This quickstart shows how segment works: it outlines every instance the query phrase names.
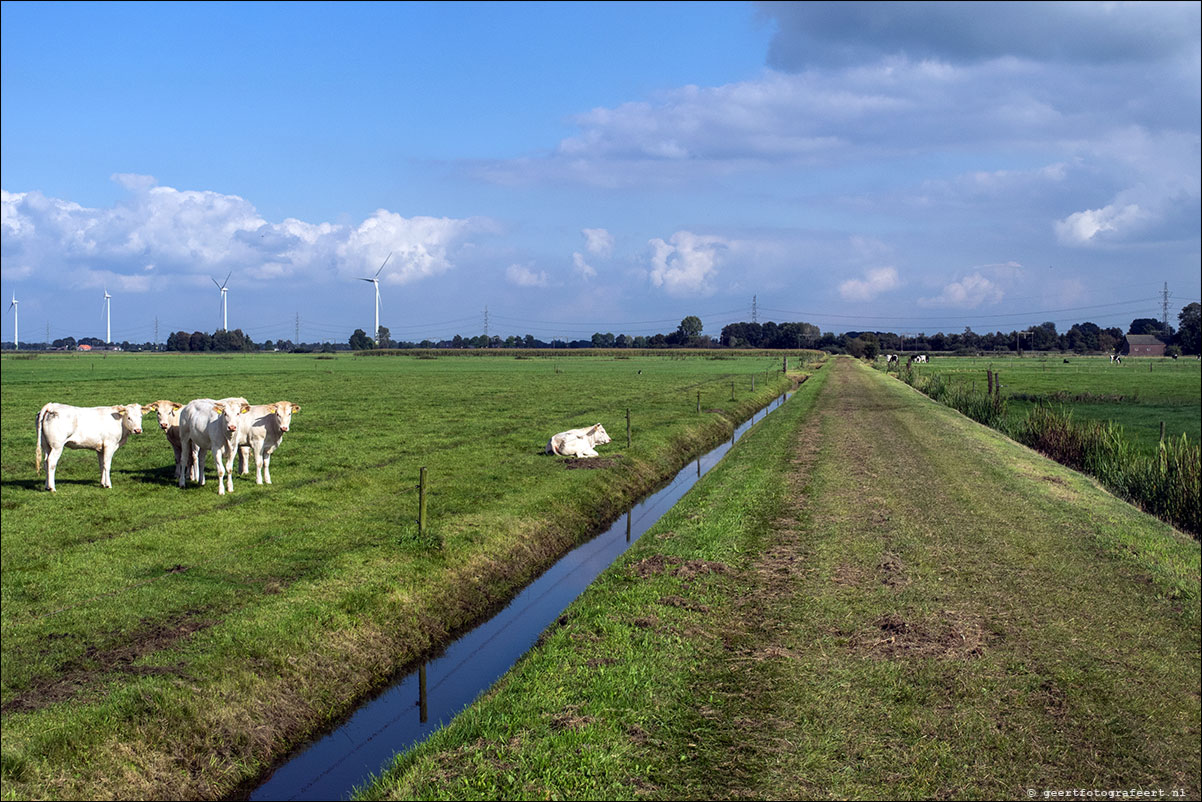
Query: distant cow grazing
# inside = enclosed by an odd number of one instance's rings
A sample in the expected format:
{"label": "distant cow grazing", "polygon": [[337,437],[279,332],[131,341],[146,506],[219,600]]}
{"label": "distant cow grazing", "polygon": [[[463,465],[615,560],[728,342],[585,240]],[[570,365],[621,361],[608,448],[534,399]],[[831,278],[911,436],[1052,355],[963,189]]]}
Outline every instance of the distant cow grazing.
{"label": "distant cow grazing", "polygon": [[95,450],[98,454],[101,487],[111,488],[111,463],[115,451],[125,443],[130,433],[138,434],[142,433],[142,406],[138,404],[84,408],[55,403],[47,403],[36,416],[37,439],[35,469],[40,474],[45,451],[47,471],[46,489],[55,492],[55,473],[63,448]]}
{"label": "distant cow grazing", "polygon": [[177,480],[183,464],[181,457],[182,452],[179,429],[179,412],[183,405],[167,400],[158,400],[146,406],[144,411],[152,411],[156,413],[159,425],[173,449],[175,458],[175,476]]}
{"label": "distant cow grazing", "polygon": [[[241,456],[241,474],[249,473],[249,455],[253,453],[256,469],[256,484],[271,484],[270,467],[271,456],[282,440],[283,434],[289,432],[291,416],[300,410],[299,405],[286,401],[280,401],[273,404],[250,406],[248,414],[239,416],[237,442]],[[233,456],[231,451],[226,470],[233,470]]]}
{"label": "distant cow grazing", "polygon": [[886,364],[898,362],[898,355],[894,354],[887,354],[886,357]]}
{"label": "distant cow grazing", "polygon": [[602,424],[598,423],[591,427],[586,427],[564,431],[551,437],[545,449],[545,453],[566,456],[593,457],[599,455],[595,450],[595,445],[610,443],[611,439],[606,432]]}
{"label": "distant cow grazing", "polygon": [[225,495],[227,482],[229,491],[233,491],[232,472],[227,471],[227,465],[232,462],[232,453],[237,450],[237,437],[240,417],[250,410],[249,402],[241,398],[230,398],[217,401],[210,399],[196,399],[185,405],[179,414],[179,422],[182,456],[191,463],[182,467],[179,476],[179,487],[184,488],[190,475],[200,485],[205,485],[204,468],[206,450],[211,450],[216,464],[219,486],[219,495]]}

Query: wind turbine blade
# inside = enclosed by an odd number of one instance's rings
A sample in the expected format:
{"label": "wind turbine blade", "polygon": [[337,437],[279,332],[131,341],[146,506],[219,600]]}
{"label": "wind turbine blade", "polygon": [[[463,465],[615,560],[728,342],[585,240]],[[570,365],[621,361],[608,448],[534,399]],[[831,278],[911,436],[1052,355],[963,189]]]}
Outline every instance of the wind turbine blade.
{"label": "wind turbine blade", "polygon": [[232,270],[227,274],[226,278],[220,286],[222,290],[225,290],[228,283],[229,279],[232,275]]}
{"label": "wind turbine blade", "polygon": [[386,258],[377,271],[374,277],[378,278],[378,277],[390,259],[392,254],[391,250],[389,254]]}
{"label": "wind turbine blade", "polygon": [[210,277],[215,286],[216,286],[220,289],[221,289],[221,285],[217,283],[215,279],[211,277]]}

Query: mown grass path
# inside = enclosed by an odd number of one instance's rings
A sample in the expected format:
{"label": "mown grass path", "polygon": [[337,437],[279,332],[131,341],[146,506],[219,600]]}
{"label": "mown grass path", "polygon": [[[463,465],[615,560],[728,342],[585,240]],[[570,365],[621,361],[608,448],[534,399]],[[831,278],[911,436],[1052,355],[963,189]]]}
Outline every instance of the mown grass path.
{"label": "mown grass path", "polygon": [[397,798],[1045,798],[1045,792],[1141,790],[1198,799],[1200,767],[1198,544],[1104,492],[1088,480],[850,360],[839,359],[801,389],[793,413],[771,416],[581,599],[511,675],[451,727],[407,756],[365,796]]}

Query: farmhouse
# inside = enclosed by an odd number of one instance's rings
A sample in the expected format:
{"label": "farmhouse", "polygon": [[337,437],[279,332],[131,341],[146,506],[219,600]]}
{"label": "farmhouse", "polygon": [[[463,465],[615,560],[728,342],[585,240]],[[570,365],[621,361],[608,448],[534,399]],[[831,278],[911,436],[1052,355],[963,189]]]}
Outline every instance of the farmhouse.
{"label": "farmhouse", "polygon": [[1154,356],[1161,357],[1165,355],[1166,344],[1153,335],[1135,335],[1127,334],[1122,350],[1123,355],[1138,356]]}

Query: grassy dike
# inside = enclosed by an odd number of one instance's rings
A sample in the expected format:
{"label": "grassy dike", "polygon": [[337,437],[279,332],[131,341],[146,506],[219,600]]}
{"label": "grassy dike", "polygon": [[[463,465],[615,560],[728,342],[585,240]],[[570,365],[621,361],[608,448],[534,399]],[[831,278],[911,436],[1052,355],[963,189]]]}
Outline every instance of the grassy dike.
{"label": "grassy dike", "polygon": [[1156,791],[1196,799],[1199,793],[1199,544],[1104,492],[1093,482],[848,359],[838,359],[746,437],[688,496],[570,607],[542,643],[476,704],[359,795],[363,799],[890,798],[1043,798],[1046,791],[1080,789]]}

